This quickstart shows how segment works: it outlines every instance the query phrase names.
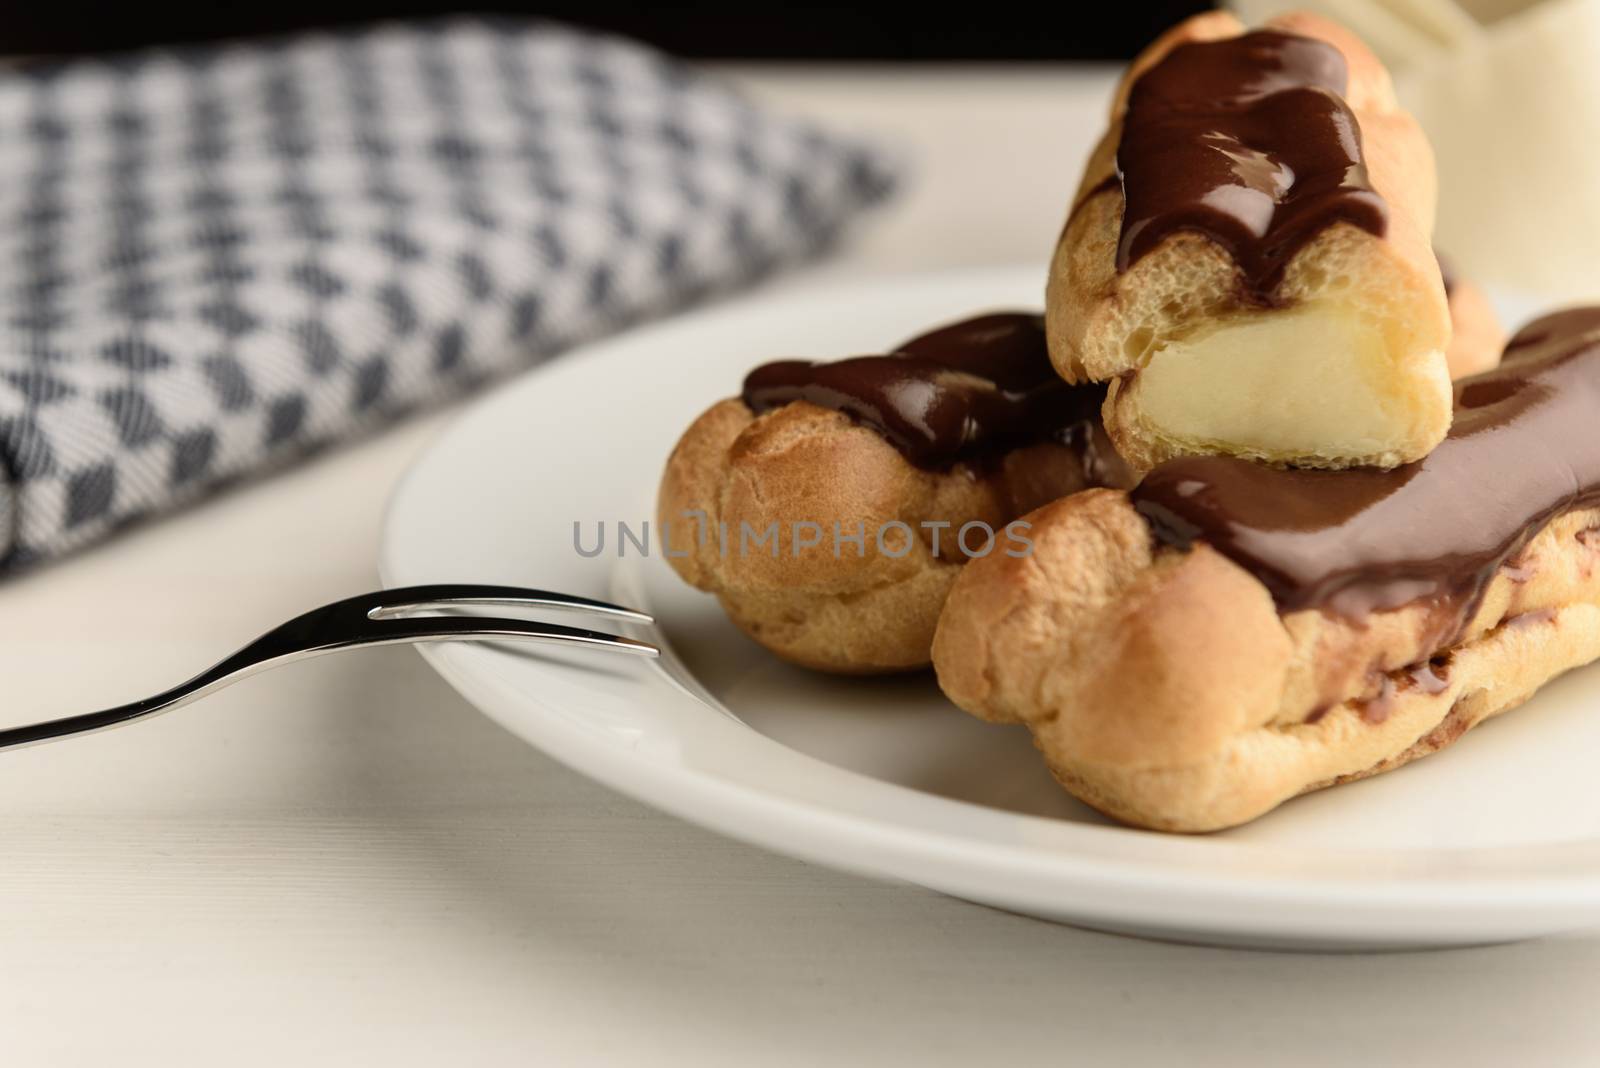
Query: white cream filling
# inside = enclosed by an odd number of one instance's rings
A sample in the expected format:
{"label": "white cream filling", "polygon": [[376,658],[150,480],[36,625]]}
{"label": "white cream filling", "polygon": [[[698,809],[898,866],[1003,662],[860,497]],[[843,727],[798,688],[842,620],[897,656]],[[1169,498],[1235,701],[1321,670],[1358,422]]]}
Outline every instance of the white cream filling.
{"label": "white cream filling", "polygon": [[1348,457],[1385,453],[1410,438],[1416,409],[1395,386],[1395,369],[1380,325],[1350,309],[1330,303],[1310,303],[1265,314],[1240,316],[1197,336],[1171,342],[1153,352],[1135,381],[1136,401],[1146,426],[1179,445],[1223,446],[1230,452],[1267,456]]}

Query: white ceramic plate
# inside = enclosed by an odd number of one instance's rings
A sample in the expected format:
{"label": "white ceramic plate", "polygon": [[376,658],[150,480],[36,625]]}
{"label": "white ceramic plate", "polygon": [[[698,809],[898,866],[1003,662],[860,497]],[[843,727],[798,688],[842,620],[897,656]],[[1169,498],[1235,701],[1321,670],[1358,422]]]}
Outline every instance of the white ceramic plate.
{"label": "white ceramic plate", "polygon": [[[871,681],[823,678],[781,664],[733,629],[712,600],[683,586],[660,557],[616,556],[616,523],[648,521],[662,461],[682,428],[714,399],[731,394],[754,362],[785,355],[826,357],[876,349],[932,324],[991,307],[1038,305],[1041,272],[1036,268],[951,273],[836,286],[748,300],[644,329],[568,357],[490,396],[444,436],[405,481],[393,502],[381,558],[386,583],[503,582],[618,599],[656,613],[654,637],[672,651],[660,662],[467,645],[424,647],[424,656],[469,699],[513,733],[589,776],[664,810],[765,848],[867,875],[916,883],[973,901],[1080,925],[1186,940],[1296,947],[1396,947],[1504,941],[1600,922],[1600,789],[1592,767],[1600,746],[1600,670],[1576,672],[1550,686],[1523,708],[1470,734],[1447,752],[1391,774],[1300,799],[1246,828],[1206,837],[1170,837],[1111,825],[1056,788],[1021,729],[983,725],[946,703],[929,676]],[[587,559],[574,550],[575,521],[590,548],[601,520],[609,530],[604,554]]]}

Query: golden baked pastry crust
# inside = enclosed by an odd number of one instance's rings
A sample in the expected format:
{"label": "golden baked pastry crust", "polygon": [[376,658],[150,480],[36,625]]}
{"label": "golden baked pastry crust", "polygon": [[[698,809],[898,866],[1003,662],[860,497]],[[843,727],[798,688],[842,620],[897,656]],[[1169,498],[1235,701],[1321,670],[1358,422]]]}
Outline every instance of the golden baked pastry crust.
{"label": "golden baked pastry crust", "polygon": [[[1115,97],[1109,129],[1090,159],[1052,261],[1047,287],[1047,330],[1052,358],[1067,379],[1110,382],[1103,418],[1119,451],[1138,471],[1185,452],[1217,452],[1312,467],[1391,466],[1421,457],[1443,438],[1451,419],[1451,398],[1444,354],[1452,332],[1441,276],[1430,245],[1437,187],[1431,150],[1415,120],[1398,107],[1387,72],[1359,39],[1331,22],[1302,13],[1269,21],[1268,28],[1325,40],[1342,51],[1350,68],[1346,101],[1358,119],[1368,176],[1389,210],[1383,238],[1338,221],[1303,246],[1288,263],[1273,308],[1261,308],[1243,297],[1236,264],[1220,245],[1200,233],[1179,230],[1119,274],[1116,257],[1124,205],[1115,160],[1129,91],[1135,79],[1180,43],[1231,38],[1246,29],[1231,13],[1197,15],[1162,36],[1134,61]],[[1158,356],[1164,373],[1222,324],[1257,326],[1296,310],[1328,314],[1378,349],[1343,367],[1341,346],[1329,345],[1303,377],[1290,380],[1287,397],[1271,378],[1293,364],[1268,367],[1261,400],[1244,397],[1242,413],[1227,426],[1216,423],[1228,389],[1244,389],[1243,372],[1218,363],[1216,397],[1181,382],[1155,397],[1150,370]],[[1295,414],[1267,433],[1272,409],[1304,399],[1310,413],[1348,393],[1353,410],[1382,412],[1371,428],[1295,430],[1312,421]],[[1307,327],[1301,334],[1309,352],[1328,331]],[[1282,360],[1305,359],[1296,352],[1282,352]],[[1283,347],[1275,334],[1267,345]]]}
{"label": "golden baked pastry crust", "polygon": [[[991,465],[958,464],[947,472],[916,468],[879,434],[841,414],[799,401],[758,416],[736,397],[716,403],[689,427],[667,462],[658,497],[658,523],[673,550],[689,554],[669,561],[684,580],[717,596],[732,620],[750,636],[783,659],[818,670],[865,675],[926,667],[934,629],[947,590],[967,558],[954,547],[957,531],[968,522],[982,522],[995,532],[1036,506],[1085,487],[1080,454],[1066,446],[1045,442],[1010,451]],[[893,521],[906,524],[917,536],[899,558],[877,550],[874,533]],[[782,543],[775,556],[766,546],[740,548],[742,524],[758,533],[777,523]],[[819,524],[822,543],[795,553],[790,534],[801,523]],[[847,542],[834,552],[834,523],[849,534],[859,527],[867,533],[864,553]],[[950,524],[939,530],[939,552],[923,522]],[[905,546],[897,529],[885,536],[892,553]],[[716,537],[697,536],[720,528],[728,530],[726,553]]]}
{"label": "golden baked pastry crust", "polygon": [[1030,514],[1031,556],[976,560],[955,580],[933,643],[939,685],[958,706],[985,720],[1025,724],[1058,781],[1084,802],[1129,823],[1168,831],[1205,832],[1248,822],[1302,792],[1389,770],[1444,747],[1479,722],[1518,705],[1550,678],[1600,656],[1600,539],[1586,534],[1600,526],[1600,510],[1574,511],[1553,521],[1492,581],[1459,640],[1437,648],[1440,620],[1424,605],[1377,613],[1360,626],[1313,609],[1280,616],[1266,589],[1251,575],[1201,542],[1185,552],[1157,544],[1123,492],[1093,489]]}
{"label": "golden baked pastry crust", "polygon": [[[936,554],[928,537],[904,560],[881,557],[870,549],[861,560],[848,545],[836,560],[831,553],[831,525],[864,523],[869,531],[893,518],[917,529],[923,519],[950,521],[943,548],[963,522],[981,520],[997,530],[1032,508],[1087,487],[1080,454],[1050,443],[1014,450],[991,470],[963,465],[944,473],[919,470],[872,429],[803,402],[755,417],[739,398],[719,401],[690,426],[669,460],[659,495],[658,524],[682,555],[670,563],[688,583],[717,595],[735,623],[775,654],[804,666],[837,673],[881,673],[925,667],[940,608],[965,557],[947,551]],[[783,546],[777,559],[758,551],[727,559],[716,540],[697,536],[725,522],[736,547],[742,521],[758,532],[775,522],[786,532],[802,521],[818,522],[828,531],[824,545],[795,557]],[[1481,370],[1497,363],[1504,338],[1482,293],[1463,280],[1453,288],[1451,309],[1475,327],[1458,331],[1462,367]],[[1111,448],[1099,430],[1097,446]],[[698,509],[706,519],[685,517]]]}

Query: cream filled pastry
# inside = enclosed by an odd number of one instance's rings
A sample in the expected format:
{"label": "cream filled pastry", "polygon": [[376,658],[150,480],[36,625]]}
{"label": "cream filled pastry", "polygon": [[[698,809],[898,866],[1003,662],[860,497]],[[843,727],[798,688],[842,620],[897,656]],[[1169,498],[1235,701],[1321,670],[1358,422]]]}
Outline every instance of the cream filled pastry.
{"label": "cream filled pastry", "polygon": [[1137,471],[1178,455],[1219,453],[1308,467],[1392,466],[1421,458],[1445,436],[1452,412],[1446,356],[1452,330],[1441,274],[1430,247],[1437,189],[1431,152],[1421,129],[1397,104],[1387,72],[1359,40],[1338,26],[1309,15],[1284,16],[1251,33],[1229,13],[1197,15],[1163,36],[1133,63],[1116,97],[1110,128],[1088,164],[1051,265],[1047,291],[1047,325],[1052,358],[1067,379],[1108,382],[1103,420],[1118,449]]}
{"label": "cream filled pastry", "polygon": [[773,652],[803,666],[841,673],[888,673],[927,666],[937,616],[953,579],[968,558],[1019,549],[1026,534],[1006,527],[1026,511],[1089,486],[1127,486],[1129,475],[1098,424],[1103,386],[1067,384],[1055,374],[1046,351],[1040,315],[995,312],[918,335],[882,354],[827,362],[784,359],[751,371],[739,396],[715,403],[689,427],[668,460],[658,499],[658,518],[676,572],[693,585],[716,595],[734,623]]}
{"label": "cream filled pastry", "polygon": [[1600,308],[1581,308],[1541,318],[1513,338],[1499,367],[1457,383],[1450,436],[1422,461],[1390,470],[1294,471],[1229,457],[1182,457],[1155,468],[1134,491],[1090,490],[1030,514],[1032,554],[975,561],[953,585],[933,646],[942,689],[962,708],[987,720],[1025,723],[1059,782],[1084,801],[1129,823],[1166,830],[1205,831],[1247,822],[1302,792],[1386,771],[1445,746],[1475,725],[1522,702],[1549,678],[1600,656],[1600,446],[1592,418],[1600,406]]}

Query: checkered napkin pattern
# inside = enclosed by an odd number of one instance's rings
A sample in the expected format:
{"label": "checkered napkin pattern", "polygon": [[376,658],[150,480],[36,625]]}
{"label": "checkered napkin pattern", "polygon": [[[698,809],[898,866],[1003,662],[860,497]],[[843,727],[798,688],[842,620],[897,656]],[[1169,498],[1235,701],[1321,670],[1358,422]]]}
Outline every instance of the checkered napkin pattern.
{"label": "checkered napkin pattern", "polygon": [[877,151],[764,112],[719,83],[629,43],[545,24],[454,22],[59,65],[0,76],[0,569],[14,569],[89,542],[128,522],[447,398],[579,342],[684,304],[816,251],[893,183],[891,169]]}

